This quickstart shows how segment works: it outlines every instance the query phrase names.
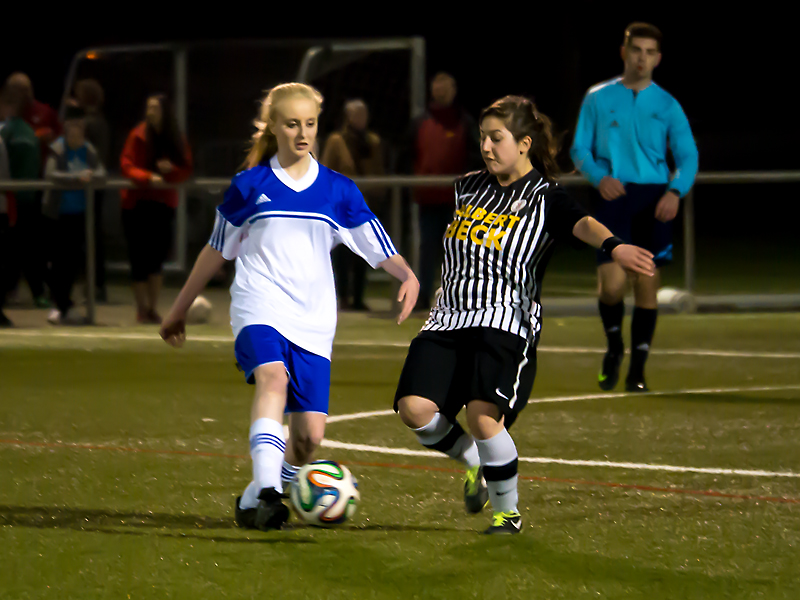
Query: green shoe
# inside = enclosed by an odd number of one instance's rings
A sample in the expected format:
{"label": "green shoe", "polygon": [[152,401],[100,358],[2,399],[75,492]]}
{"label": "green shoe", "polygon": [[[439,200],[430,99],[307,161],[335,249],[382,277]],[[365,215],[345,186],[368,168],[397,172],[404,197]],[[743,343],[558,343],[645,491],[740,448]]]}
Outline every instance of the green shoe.
{"label": "green shoe", "polygon": [[485,481],[482,475],[482,468],[479,466],[468,469],[465,476],[464,491],[464,500],[467,512],[473,514],[481,512],[488,502],[489,498],[488,489]]}
{"label": "green shoe", "polygon": [[520,512],[513,511],[509,512],[494,512],[492,525],[483,532],[486,534],[502,534],[507,535],[520,533],[522,525]]}
{"label": "green shoe", "polygon": [[623,356],[623,353],[614,353],[607,351],[604,357],[601,370],[598,376],[598,383],[601,389],[605,391],[613,390],[617,383],[619,378],[619,371]]}

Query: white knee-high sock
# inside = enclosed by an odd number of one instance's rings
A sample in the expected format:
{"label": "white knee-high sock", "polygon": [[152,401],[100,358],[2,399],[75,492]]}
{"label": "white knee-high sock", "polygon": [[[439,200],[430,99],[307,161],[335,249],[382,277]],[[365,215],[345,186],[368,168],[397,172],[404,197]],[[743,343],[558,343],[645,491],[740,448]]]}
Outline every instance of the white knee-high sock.
{"label": "white knee-high sock", "polygon": [[427,425],[413,430],[421,444],[428,448],[440,451],[469,467],[474,467],[480,465],[480,459],[475,441],[469,433],[465,432],[458,422],[452,424],[444,417],[440,413],[436,413],[432,420]]}
{"label": "white knee-high sock", "polygon": [[284,460],[281,472],[281,482],[284,490],[288,491],[290,485],[293,480],[302,466],[296,466],[290,464]]}
{"label": "white knee-high sock", "polygon": [[239,502],[239,508],[243,510],[254,508],[258,505],[258,495],[260,491],[255,482],[256,481],[251,481],[243,493]]}
{"label": "white knee-high sock", "polygon": [[254,481],[259,491],[264,488],[273,487],[277,492],[282,492],[281,477],[281,470],[284,458],[285,446],[283,427],[278,421],[266,418],[260,418],[253,422],[250,431],[250,445],[253,464]]}
{"label": "white knee-high sock", "polygon": [[517,480],[518,454],[513,440],[506,429],[504,429],[489,440],[477,440],[476,442],[480,456],[480,461],[483,468],[483,475],[486,481],[491,502],[494,512],[502,512],[517,511],[518,496],[517,487]]}

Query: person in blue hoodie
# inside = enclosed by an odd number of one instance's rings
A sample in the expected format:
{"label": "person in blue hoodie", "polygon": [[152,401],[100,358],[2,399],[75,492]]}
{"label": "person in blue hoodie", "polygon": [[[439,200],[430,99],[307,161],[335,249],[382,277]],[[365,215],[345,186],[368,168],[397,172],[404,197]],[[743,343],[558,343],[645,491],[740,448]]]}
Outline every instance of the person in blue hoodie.
{"label": "person in blue hoodie", "polygon": [[83,324],[86,318],[76,313],[71,297],[72,288],[82,266],[85,240],[86,192],[79,187],[105,179],[106,172],[95,148],[85,137],[85,110],[72,101],[67,107],[64,124],[64,135],[56,140],[50,147],[51,152],[45,167],[45,178],[53,182],[74,185],[75,189],[46,191],[43,201],[43,215],[48,218],[51,231],[50,284],[56,306],[47,318],[51,324]]}
{"label": "person in blue hoodie", "polygon": [[[687,117],[676,99],[652,80],[653,69],[660,63],[662,34],[655,26],[645,23],[633,23],[626,28],[621,53],[624,64],[623,75],[596,85],[589,89],[583,101],[570,154],[576,167],[596,189],[593,204],[596,218],[625,242],[640,246],[652,252],[656,266],[660,269],[672,261],[672,222],[677,215],[681,198],[687,194],[694,182],[698,168],[698,152]],[[623,301],[630,275],[602,253],[598,253],[599,309],[608,343],[598,380],[602,390],[612,390],[617,384],[624,349],[621,327],[625,310]],[[657,271],[655,277],[631,277],[635,300],[631,328],[631,358],[626,384],[626,391],[648,391],[644,376],[644,367],[655,330],[657,315],[657,293],[661,279]],[[672,155],[675,168],[671,171],[667,161],[668,149]]]}

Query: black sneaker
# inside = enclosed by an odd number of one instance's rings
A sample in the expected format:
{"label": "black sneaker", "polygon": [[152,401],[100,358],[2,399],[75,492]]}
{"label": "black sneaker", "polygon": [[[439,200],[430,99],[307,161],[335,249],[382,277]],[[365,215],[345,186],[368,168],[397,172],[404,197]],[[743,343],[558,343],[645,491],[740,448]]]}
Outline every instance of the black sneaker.
{"label": "black sneaker", "polygon": [[240,509],[240,504],[241,496],[236,498],[235,511],[235,522],[239,527],[247,529],[256,529],[255,521],[257,510],[256,508],[244,509]]}
{"label": "black sneaker", "polygon": [[282,495],[272,487],[262,489],[258,497],[259,501],[256,511],[257,511],[254,522],[256,528],[265,531],[276,529],[281,529],[282,525],[289,519],[289,508],[282,501]]}
{"label": "black sneaker", "polygon": [[631,378],[630,376],[626,379],[625,388],[627,392],[649,392],[649,388],[647,386],[643,376]]}
{"label": "black sneaker", "polygon": [[613,390],[617,383],[619,378],[619,371],[623,356],[623,353],[614,353],[607,351],[603,360],[601,371],[598,376],[598,382],[601,389],[605,391]]}
{"label": "black sneaker", "polygon": [[482,511],[489,499],[488,487],[483,477],[481,466],[470,468],[466,473],[464,487],[464,500],[467,512],[472,514],[476,514]]}
{"label": "black sneaker", "polygon": [[491,526],[483,532],[486,534],[495,535],[499,534],[503,535],[520,534],[522,525],[521,516],[519,512],[511,511],[513,512],[495,512],[493,515],[493,521]]}

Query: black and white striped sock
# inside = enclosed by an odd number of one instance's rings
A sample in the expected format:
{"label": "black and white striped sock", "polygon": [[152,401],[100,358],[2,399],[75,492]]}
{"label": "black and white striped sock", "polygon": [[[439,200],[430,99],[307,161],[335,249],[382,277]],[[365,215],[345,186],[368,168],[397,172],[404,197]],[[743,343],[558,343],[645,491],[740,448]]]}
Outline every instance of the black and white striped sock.
{"label": "black and white striped sock", "polygon": [[413,430],[422,445],[428,448],[442,452],[469,467],[476,467],[481,463],[475,441],[469,433],[465,432],[458,422],[452,424],[438,412],[430,422],[422,428]]}
{"label": "black and white striped sock", "polygon": [[491,502],[494,512],[504,512],[517,511],[518,495],[517,487],[518,477],[518,453],[513,440],[507,430],[503,429],[500,433],[487,440],[476,440],[483,472],[487,485]]}

